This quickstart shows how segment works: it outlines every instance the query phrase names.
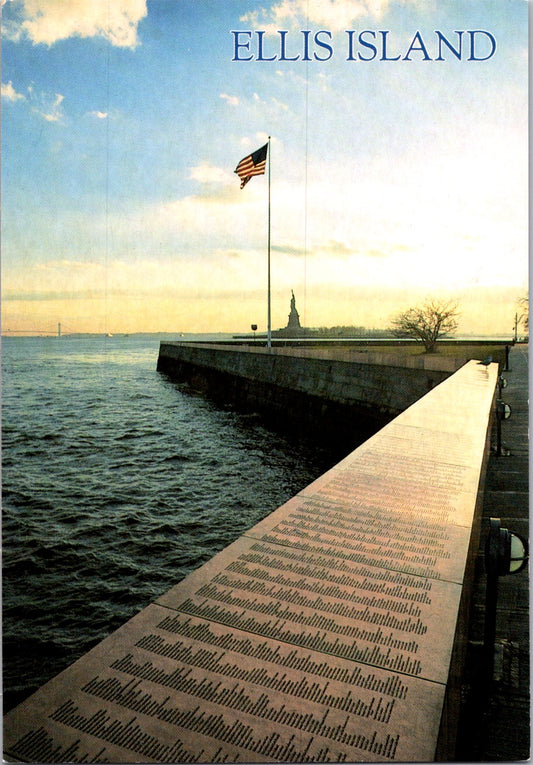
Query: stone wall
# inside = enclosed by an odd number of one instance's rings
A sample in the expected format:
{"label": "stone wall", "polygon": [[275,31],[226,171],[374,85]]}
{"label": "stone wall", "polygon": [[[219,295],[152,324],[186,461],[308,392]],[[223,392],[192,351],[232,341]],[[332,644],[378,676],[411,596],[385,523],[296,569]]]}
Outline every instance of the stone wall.
{"label": "stone wall", "polygon": [[356,432],[360,437],[373,432],[423,396],[455,371],[454,359],[445,359],[441,369],[416,367],[412,357],[402,358],[379,353],[368,356],[360,352],[327,349],[257,348],[252,347],[163,342],[160,347],[158,369],[177,381],[187,383],[220,403],[265,413],[272,424],[280,422],[319,431],[323,437],[349,441]]}

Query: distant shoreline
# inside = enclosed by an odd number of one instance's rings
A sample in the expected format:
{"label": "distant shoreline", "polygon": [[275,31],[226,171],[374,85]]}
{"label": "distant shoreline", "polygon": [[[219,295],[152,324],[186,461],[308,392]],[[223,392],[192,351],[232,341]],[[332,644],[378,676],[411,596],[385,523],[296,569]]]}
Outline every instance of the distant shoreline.
{"label": "distant shoreline", "polygon": [[[238,335],[229,332],[211,333],[148,332],[120,333],[64,333],[59,336],[54,333],[34,333],[21,331],[11,333],[7,332],[1,334],[2,340],[11,339],[107,339],[111,340],[122,339],[161,339],[179,342],[219,342],[240,343],[247,342],[251,343],[264,341],[267,335],[260,333],[255,335],[249,334]],[[374,343],[378,345],[395,344],[413,344],[419,341],[407,338],[384,337],[380,338],[360,336],[353,337],[332,335],[317,336],[281,337],[274,339],[285,342],[289,341],[297,343],[303,341],[320,343],[326,341],[330,342],[335,341],[342,343]],[[476,342],[492,342],[513,344],[515,340],[507,335],[488,335],[472,334],[439,339],[439,344],[458,344]],[[518,337],[517,342],[527,342],[527,338]]]}
{"label": "distant shoreline", "polygon": [[129,333],[125,332],[109,333],[94,333],[64,332],[60,336],[55,332],[35,332],[22,330],[10,332],[6,331],[1,334],[2,339],[11,338],[36,338],[83,339],[96,338],[113,339],[136,338],[156,339],[161,338],[168,340],[170,339],[178,341],[190,338],[209,338],[230,339],[234,336],[233,333],[191,333],[169,332],[135,332]]}

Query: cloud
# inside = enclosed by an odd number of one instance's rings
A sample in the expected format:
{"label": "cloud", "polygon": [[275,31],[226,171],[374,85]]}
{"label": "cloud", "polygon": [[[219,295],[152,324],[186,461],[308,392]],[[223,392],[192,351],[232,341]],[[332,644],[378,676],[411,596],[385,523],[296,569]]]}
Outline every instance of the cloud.
{"label": "cloud", "polygon": [[86,271],[96,268],[101,269],[103,268],[102,264],[96,263],[76,261],[67,259],[48,261],[44,263],[39,263],[35,265],[36,271],[48,272],[52,271],[56,273],[59,271],[64,271],[69,272],[74,270],[87,272]]}
{"label": "cloud", "polygon": [[331,239],[328,240],[328,241],[321,245],[320,249],[324,252],[341,257],[347,256],[351,256],[353,254],[354,250],[343,242]]}
{"label": "cloud", "polygon": [[305,256],[309,254],[306,249],[302,247],[298,247],[291,244],[285,244],[277,245],[273,244],[271,248],[273,252],[277,252],[298,257]]}
{"label": "cloud", "polygon": [[253,98],[254,102],[269,109],[272,107],[281,111],[288,111],[289,107],[281,101],[273,96],[267,101],[263,99],[256,93],[254,93]]}
{"label": "cloud", "polygon": [[248,13],[241,17],[241,21],[248,23],[255,28],[260,28],[270,32],[294,27],[301,28],[303,23],[308,28],[315,26],[333,31],[342,31],[362,17],[373,17],[380,20],[390,5],[391,0],[334,0],[282,0],[267,10],[255,11]]}
{"label": "cloud", "polygon": [[230,105],[234,106],[238,106],[240,102],[239,98],[236,96],[232,96],[225,93],[221,93],[219,98],[226,100]]}
{"label": "cloud", "polygon": [[206,162],[190,168],[189,174],[189,178],[204,183],[212,183],[221,184],[229,182],[229,176],[227,172]]}
{"label": "cloud", "polygon": [[11,81],[6,84],[2,83],[1,88],[1,96],[7,100],[12,102],[21,101],[28,102],[32,110],[48,122],[58,122],[62,120],[64,116],[62,105],[64,99],[63,95],[55,93],[52,94],[43,92],[37,94],[31,84],[27,89],[27,96],[16,91]]}
{"label": "cloud", "polygon": [[13,86],[11,81],[6,84],[2,83],[1,86],[1,97],[9,101],[14,102],[21,100],[26,100],[24,95],[16,92]]}
{"label": "cloud", "polygon": [[102,120],[107,118],[109,116],[107,112],[103,112],[98,110],[94,110],[88,113],[90,115]]}
{"label": "cloud", "polygon": [[[368,246],[364,247],[346,244],[345,242],[330,239],[321,243],[318,248],[321,254],[326,254],[341,258],[355,256],[373,258],[385,258],[390,256],[395,251],[408,251],[409,248],[402,245],[390,245],[387,250]],[[357,240],[354,235],[355,243]]]}
{"label": "cloud", "polygon": [[146,0],[71,0],[67,3],[62,0],[14,0],[19,12],[19,20],[10,22],[6,30],[10,39],[17,40],[26,37],[35,44],[44,44],[50,46],[58,41],[74,37],[104,37],[114,46],[134,49],[138,43],[137,34],[138,23],[147,15]]}
{"label": "cloud", "polygon": [[[239,98],[239,116],[243,125],[251,121],[266,124],[271,124],[277,120],[281,119],[285,121],[291,117],[297,119],[296,113],[285,103],[273,96],[263,97],[258,92],[254,92],[248,97],[244,97]],[[264,136],[265,142],[268,137],[268,133],[255,134],[258,137]],[[255,138],[250,145],[250,148],[258,148],[252,145],[255,141]],[[246,141],[242,141],[242,145],[245,145]],[[302,79],[301,83],[306,83]]]}
{"label": "cloud", "polygon": [[[6,293],[3,297],[3,301],[7,301],[18,302],[22,301],[27,302],[44,302],[62,300],[77,300],[95,297],[99,293],[95,290],[79,290],[75,291],[55,290],[57,291],[34,292]],[[99,291],[100,294],[105,293],[102,287]]]}
{"label": "cloud", "polygon": [[47,121],[52,122],[56,122],[61,120],[63,116],[63,112],[61,106],[64,96],[60,94],[56,94],[49,106],[48,111],[41,110],[40,113],[43,118]]}
{"label": "cloud", "polygon": [[32,85],[28,86],[28,100],[33,111],[49,122],[61,122],[64,116],[62,105],[64,99],[63,95],[57,93],[53,94],[44,92],[36,93]]}

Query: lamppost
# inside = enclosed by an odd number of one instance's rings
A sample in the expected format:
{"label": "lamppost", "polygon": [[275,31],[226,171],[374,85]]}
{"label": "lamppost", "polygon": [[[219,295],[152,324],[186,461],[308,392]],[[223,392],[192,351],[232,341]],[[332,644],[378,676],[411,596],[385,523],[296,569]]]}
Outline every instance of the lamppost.
{"label": "lamppost", "polygon": [[490,685],[492,679],[494,667],[494,650],[496,631],[496,619],[498,592],[498,580],[500,576],[519,573],[527,565],[529,557],[527,541],[520,535],[501,526],[500,518],[490,518],[489,533],[486,540],[485,551],[485,567],[487,576],[485,610],[484,650],[485,658],[485,682]]}
{"label": "lamppost", "polygon": [[[497,436],[496,456],[502,456],[501,427],[502,421],[510,418],[512,413],[510,405],[504,402],[499,398],[496,403],[496,414]],[[504,382],[506,383],[505,379],[501,377],[502,383],[502,387],[505,387]]]}

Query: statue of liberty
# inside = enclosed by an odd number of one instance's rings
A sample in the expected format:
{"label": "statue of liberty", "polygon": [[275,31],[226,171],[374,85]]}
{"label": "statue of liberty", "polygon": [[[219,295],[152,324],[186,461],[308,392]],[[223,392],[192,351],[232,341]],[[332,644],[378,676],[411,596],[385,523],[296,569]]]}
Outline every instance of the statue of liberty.
{"label": "statue of liberty", "polygon": [[301,328],[299,316],[298,312],[296,308],[296,302],[294,292],[295,291],[291,290],[292,295],[291,299],[290,308],[290,313],[288,319],[287,329],[299,329]]}

